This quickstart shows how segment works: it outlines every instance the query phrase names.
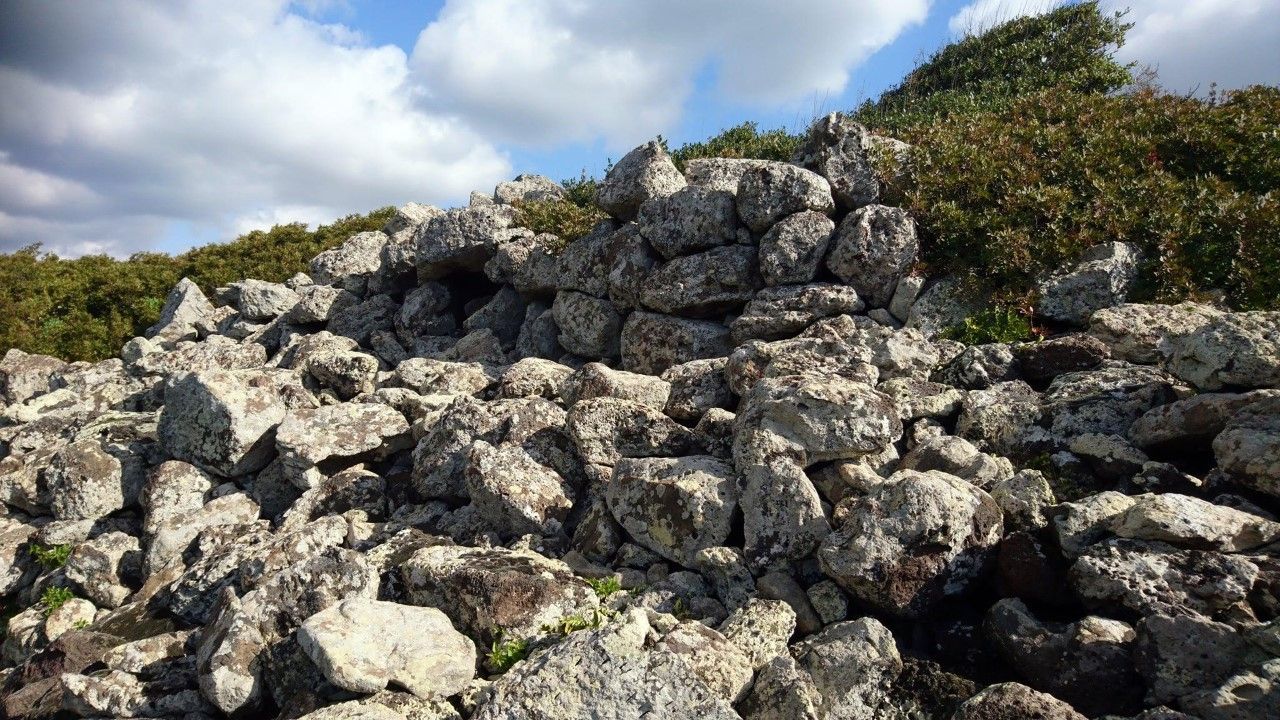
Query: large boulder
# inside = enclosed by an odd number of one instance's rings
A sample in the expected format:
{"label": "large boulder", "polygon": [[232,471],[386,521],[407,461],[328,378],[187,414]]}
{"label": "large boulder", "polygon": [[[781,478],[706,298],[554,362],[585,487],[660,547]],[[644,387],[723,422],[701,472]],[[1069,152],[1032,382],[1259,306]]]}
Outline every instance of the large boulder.
{"label": "large boulder", "polygon": [[708,720],[735,720],[739,717],[729,702],[700,679],[696,665],[683,655],[647,641],[651,628],[642,611],[632,610],[600,629],[577,632],[548,650],[517,665],[492,685],[488,699],[472,716],[473,720],[573,720],[590,717],[602,720],[643,720],[647,718],[704,718]]}
{"label": "large boulder", "polygon": [[676,258],[661,265],[648,276],[640,300],[646,307],[668,314],[693,317],[721,315],[726,311],[744,305],[762,285],[757,270],[755,247],[735,245],[715,248],[696,254]]}
{"label": "large boulder", "polygon": [[486,525],[504,536],[517,536],[530,533],[548,536],[561,529],[573,505],[575,492],[572,485],[555,470],[539,462],[525,448],[515,444],[502,444],[496,447],[478,439],[469,449],[465,469],[466,486],[473,505]]}
{"label": "large boulder", "polygon": [[490,205],[449,210],[445,214],[434,217],[419,227],[416,233],[416,262],[420,281],[440,278],[455,270],[474,272],[482,271],[486,262],[491,258],[500,239],[505,239],[507,231],[515,222],[516,212],[512,207],[504,205]]}
{"label": "large boulder", "polygon": [[899,471],[868,497],[851,500],[845,510],[845,521],[823,543],[817,555],[822,569],[854,597],[892,615],[911,618],[923,617],[944,599],[961,594],[985,573],[1004,528],[999,506],[987,493],[956,477],[939,472]]}
{"label": "large boulder", "polygon": [[580,456],[584,462],[603,465],[615,465],[620,458],[672,456],[692,454],[698,447],[698,440],[694,433],[662,414],[661,410],[633,401],[607,397],[601,397],[577,402],[570,410],[566,419],[566,431],[573,440]]}
{"label": "large boulder", "polygon": [[822,176],[797,166],[780,162],[771,162],[760,166],[750,168],[743,173],[737,192],[738,213],[742,220],[753,232],[762,233],[786,216],[808,210],[828,214],[834,210],[830,184]]}
{"label": "large boulder", "polygon": [[835,227],[834,222],[824,214],[812,211],[802,211],[786,217],[778,222],[761,238],[759,246],[759,263],[760,273],[766,285],[772,286],[807,283],[814,279],[827,252]]}
{"label": "large boulder", "polygon": [[165,407],[159,418],[158,434],[161,445],[173,458],[189,462],[215,475],[233,477],[260,469],[270,461],[274,452],[273,431],[285,417],[286,407],[279,397],[277,384],[264,373],[252,371],[211,371],[185,374],[165,390]]}
{"label": "large boulder", "polygon": [[723,545],[729,535],[739,493],[737,478],[730,464],[710,456],[692,456],[677,458],[622,459],[617,463],[605,494],[607,504],[618,523],[639,543],[665,557],[688,567],[694,567],[696,554],[702,549]]}
{"label": "large boulder", "polygon": [[1040,296],[1036,308],[1038,313],[1053,320],[1076,325],[1086,325],[1095,311],[1124,303],[1138,277],[1138,249],[1126,243],[1110,242],[1091,248],[1071,271],[1050,278],[1040,283],[1037,289]]}
{"label": "large boulder", "polygon": [[214,312],[214,307],[195,283],[184,276],[169,293],[159,318],[156,323],[146,330],[145,336],[154,340],[163,347],[168,348],[181,341],[196,339],[200,333],[200,328],[206,323],[211,323]]}
{"label": "large boulder", "polygon": [[796,285],[766,288],[757,293],[730,326],[735,346],[753,339],[776,340],[794,336],[819,319],[860,312],[866,305],[851,287],[836,284],[817,283],[808,285]]}
{"label": "large boulder", "polygon": [[391,407],[375,403],[343,403],[318,408],[297,410],[287,414],[278,427],[276,439],[286,477],[300,488],[314,487],[327,475],[365,460],[380,460],[392,452],[409,448],[409,426],[403,415]]}
{"label": "large boulder", "polygon": [[371,281],[381,268],[383,251],[389,240],[386,234],[378,231],[370,231],[354,234],[337,247],[322,252],[310,262],[310,274],[317,284],[337,286],[357,296],[363,296],[368,290]]}
{"label": "large boulder", "polygon": [[[53,375],[67,366],[65,362],[49,356],[27,353],[17,348],[11,348],[6,351],[0,362],[0,402],[16,405],[53,390],[54,386]],[[198,294],[199,290],[192,285],[191,289]]]}
{"label": "large boulder", "polygon": [[308,617],[298,630],[298,643],[329,681],[346,690],[363,693],[378,692],[392,682],[423,698],[446,698],[464,690],[475,674],[476,649],[472,641],[454,629],[448,617],[439,610],[354,597]]}
{"label": "large boulder", "polygon": [[1068,704],[1047,693],[1039,692],[1017,682],[1007,682],[989,686],[963,703],[950,718],[954,720],[1087,720],[1086,716],[1079,713]]}
{"label": "large boulder", "polygon": [[1280,497],[1280,397],[1272,397],[1252,404],[1233,417],[1213,440],[1212,450],[1220,468],[1238,483],[1273,497]]}
{"label": "large boulder", "polygon": [[830,113],[813,123],[796,154],[797,163],[818,173],[829,181],[837,205],[846,210],[853,210],[878,201],[881,182],[875,167],[877,143],[866,128],[842,113]]}
{"label": "large boulder", "polygon": [[685,187],[686,182],[658,141],[651,141],[630,151],[611,168],[597,190],[596,203],[609,214],[621,220],[633,220],[643,204],[650,199],[667,196]]}
{"label": "large boulder", "polygon": [[871,204],[845,216],[837,229],[825,264],[838,277],[857,291],[858,295],[873,307],[883,308],[889,304],[901,278],[915,262],[919,246],[914,222],[908,213],[902,209]]}
{"label": "large boulder", "polygon": [[1210,306],[1189,302],[1173,305],[1128,303],[1096,310],[1089,318],[1089,333],[1103,341],[1110,349],[1112,357],[1130,362],[1154,364],[1172,357],[1176,343],[1224,313]]}
{"label": "large boulder", "polygon": [[454,624],[474,639],[486,644],[501,636],[527,638],[540,632],[543,625],[550,624],[562,618],[591,612],[597,605],[597,598],[589,585],[575,577],[567,565],[532,552],[510,550],[499,547],[486,549],[438,545],[417,550],[400,568],[407,599],[415,605],[438,608],[446,613]]}
{"label": "large boulder", "polygon": [[1215,317],[1177,342],[1169,367],[1175,375],[1203,390],[1218,390],[1224,388],[1255,388],[1280,387],[1280,312],[1244,312],[1223,314]]}
{"label": "large boulder", "polygon": [[621,337],[622,368],[632,372],[659,375],[670,367],[694,360],[727,356],[731,349],[729,328],[717,322],[679,318],[661,314],[637,311],[630,314],[624,322]]}
{"label": "large boulder", "polygon": [[1280,524],[1243,511],[1175,493],[1147,494],[1136,497],[1132,505],[1112,521],[1111,530],[1118,537],[1166,542],[1179,547],[1228,552],[1248,551],[1280,540]]}
{"label": "large boulder", "polygon": [[663,257],[668,259],[715,247],[734,243],[737,238],[738,221],[734,194],[729,192],[690,185],[669,195],[652,198],[641,206],[637,220],[641,235]]}
{"label": "large boulder", "polygon": [[562,291],[556,295],[552,310],[559,332],[559,342],[566,350],[585,358],[599,359],[616,357],[619,352],[619,341],[623,320],[610,301],[579,292]]}

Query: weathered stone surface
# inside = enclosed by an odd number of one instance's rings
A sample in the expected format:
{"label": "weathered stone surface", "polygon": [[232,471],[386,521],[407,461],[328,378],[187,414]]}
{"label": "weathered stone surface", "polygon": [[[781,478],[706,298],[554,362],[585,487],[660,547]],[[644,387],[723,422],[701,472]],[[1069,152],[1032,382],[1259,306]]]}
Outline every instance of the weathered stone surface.
{"label": "weathered stone surface", "polygon": [[481,307],[467,317],[463,324],[464,332],[471,333],[485,329],[490,330],[498,340],[504,350],[509,350],[515,346],[526,309],[526,302],[514,288],[509,285],[504,285]]}
{"label": "weathered stone surface", "polygon": [[745,224],[754,232],[761,233],[786,216],[808,210],[828,214],[835,208],[829,183],[822,176],[797,166],[780,162],[771,162],[760,166],[747,169],[742,175],[737,192],[738,213]]}
{"label": "weathered stone surface", "polygon": [[623,369],[634,372],[658,375],[670,367],[694,360],[727,356],[731,350],[729,329],[719,323],[681,318],[654,313],[636,311],[629,315],[623,325],[620,344]]}
{"label": "weathered stone surface", "polygon": [[423,395],[480,395],[495,384],[496,379],[493,369],[479,363],[465,363],[423,358],[411,358],[399,364],[394,373],[396,383]]}
{"label": "weathered stone surface", "polygon": [[577,402],[567,415],[566,428],[584,462],[611,466],[622,458],[688,455],[696,451],[698,441],[693,433],[653,408],[633,401],[606,397]]}
{"label": "weathered stone surface", "polygon": [[999,343],[968,346],[942,368],[933,374],[933,379],[958,388],[969,390],[977,390],[989,388],[994,384],[1018,379],[1020,375],[1020,367],[1010,346]]}
{"label": "weathered stone surface", "polygon": [[724,357],[690,361],[667,369],[661,376],[668,384],[669,391],[664,410],[670,416],[679,421],[695,421],[714,408],[727,409],[733,399],[725,377],[724,371],[727,361]]}
{"label": "weathered stone surface", "polygon": [[597,297],[605,297],[609,291],[609,278],[617,253],[634,238],[643,242],[639,237],[637,226],[633,223],[629,223],[619,231],[615,223],[608,219],[598,223],[584,236],[569,243],[559,251],[555,274],[558,291],[573,290]]}
{"label": "weathered stone surface", "polygon": [[248,525],[258,520],[261,510],[258,504],[243,493],[234,493],[212,499],[197,507],[168,516],[156,525],[144,557],[143,567],[149,575],[156,573],[182,554],[205,529],[221,525]]}
{"label": "weathered stone surface", "polygon": [[1238,413],[1270,398],[1280,397],[1280,392],[1267,390],[1239,394],[1231,393],[1202,393],[1153,408],[1135,421],[1129,429],[1129,437],[1138,447],[1175,450],[1184,450],[1190,447],[1205,447],[1225,429],[1227,425]]}
{"label": "weathered stone surface", "polygon": [[378,231],[371,231],[354,234],[338,247],[320,253],[310,263],[310,274],[317,284],[337,286],[357,296],[363,296],[367,291],[370,280],[382,265],[382,253],[389,240],[386,234]]}
{"label": "weathered stone surface", "polygon": [[254,371],[208,371],[184,375],[165,390],[165,407],[160,415],[158,431],[161,444],[170,455],[219,476],[231,477],[263,468],[273,455],[272,432],[284,418],[286,409],[277,394],[277,388],[268,376]]}
{"label": "weathered stone surface", "polygon": [[1243,635],[1229,625],[1198,617],[1155,614],[1142,619],[1138,624],[1134,657],[1137,669],[1148,684],[1148,702],[1174,705],[1185,696],[1213,689],[1226,680],[1240,667],[1263,659],[1262,649],[1252,647]]}
{"label": "weathered stone surface", "polygon": [[136,502],[141,487],[127,480],[121,460],[109,453],[96,439],[81,439],[61,449],[52,459],[45,475],[51,497],[50,508],[54,517],[61,520],[98,519]]}
{"label": "weathered stone surface", "polygon": [[[145,335],[167,349],[180,341],[197,339],[199,333],[198,328],[203,324],[210,321],[214,313],[214,308],[196,284],[184,276],[175,286],[168,295],[164,306],[156,323],[146,330]],[[11,395],[12,390],[6,390],[5,396]],[[6,362],[11,357],[6,352]]]}
{"label": "weathered stone surface", "polygon": [[671,194],[648,199],[640,208],[636,220],[642,237],[663,257],[667,259],[733,243],[737,240],[738,220],[734,193],[727,191],[689,185]]}
{"label": "weathered stone surface", "polygon": [[297,292],[283,284],[250,279],[231,284],[236,296],[236,305],[242,317],[252,321],[268,321],[286,313],[299,302],[300,297]]}
{"label": "weathered stone surface", "polygon": [[866,306],[852,288],[834,284],[819,283],[808,285],[796,285],[767,288],[758,292],[731,324],[732,340],[736,346],[753,339],[776,340],[794,336],[819,319],[860,312]]}
{"label": "weathered stone surface", "polygon": [[827,267],[838,277],[849,285],[872,307],[884,307],[888,305],[901,278],[915,261],[918,250],[918,242],[914,222],[905,210],[879,205],[869,205],[849,214],[839,225],[832,240],[832,248],[826,260]]}
{"label": "weathered stone surface", "polygon": [[606,501],[616,520],[637,542],[667,558],[688,567],[694,567],[696,554],[702,549],[723,545],[729,534],[733,515],[737,508],[738,482],[732,466],[721,460],[706,455],[677,458],[622,459],[617,463],[605,494]]}
{"label": "weathered stone surface", "polygon": [[759,265],[761,275],[766,285],[773,286],[807,283],[813,281],[826,254],[835,228],[835,223],[822,213],[811,211],[803,211],[788,216],[776,223],[761,239],[759,247]]}
{"label": "weathered stone surface", "polygon": [[97,605],[110,608],[117,608],[130,596],[140,583],[141,575],[141,555],[139,542],[137,538],[122,532],[115,531],[106,533],[76,546],[66,561],[64,572],[66,579],[84,595]]}
{"label": "weathered stone surface", "polygon": [[836,202],[842,209],[853,210],[875,202],[880,196],[881,180],[875,168],[878,158],[876,152],[879,145],[867,129],[842,113],[831,113],[819,119],[810,126],[808,133],[796,154],[797,163],[818,173],[829,181]]}
{"label": "weathered stone surface", "polygon": [[1243,557],[1199,550],[1182,550],[1158,541],[1141,541],[1116,538],[1101,542],[1090,547],[1071,568],[1069,582],[1088,607],[1120,606],[1143,615],[1158,613],[1173,615],[1197,614],[1212,617],[1245,599],[1258,576],[1258,566]]}
{"label": "weathered stone surface", "polygon": [[1086,720],[1085,716],[1077,712],[1068,704],[1047,693],[1039,692],[1019,683],[1007,682],[989,686],[963,703],[952,716],[950,720]]}
{"label": "weathered stone surface", "polygon": [[686,161],[684,175],[689,185],[702,187],[712,190],[726,191],[736,195],[741,178],[746,171],[767,166],[769,161],[756,159],[736,158],[696,158]]}
{"label": "weathered stone surface", "polygon": [[306,365],[307,372],[323,386],[332,389],[341,400],[348,400],[360,394],[373,392],[376,388],[379,365],[378,359],[368,354],[351,351],[320,353],[309,358]]}
{"label": "weathered stone surface", "polygon": [[560,397],[562,385],[575,373],[572,368],[547,359],[536,357],[526,357],[511,365],[500,377],[494,389],[495,398],[520,398],[537,396],[552,399]]}
{"label": "weathered stone surface", "polygon": [[1019,362],[1021,373],[1029,381],[1035,383],[1047,383],[1062,374],[1094,369],[1111,356],[1110,348],[1094,336],[1082,333],[1074,333],[1037,342],[1015,345],[1013,350]]}
{"label": "weathered stone surface", "polygon": [[696,665],[683,655],[645,642],[651,627],[642,611],[633,610],[600,629],[575,633],[554,647],[520,664],[494,683],[488,701],[477,710],[474,720],[567,720],[592,716],[604,720],[640,720],[646,717],[693,717],[727,720],[738,717],[729,703],[700,679]]}
{"label": "weathered stone surface", "polygon": [[1218,687],[1187,698],[1182,703],[1182,707],[1202,720],[1228,720],[1273,717],[1280,712],[1280,659],[1272,659],[1255,667],[1242,670],[1226,680]]}
{"label": "weathered stone surface", "polygon": [[492,282],[511,285],[524,296],[549,297],[555,292],[558,284],[558,251],[562,243],[558,237],[548,233],[530,234],[516,237],[498,245],[493,258],[485,264],[485,274]]}
{"label": "weathered stone surface", "polygon": [[611,168],[597,190],[596,203],[609,214],[621,220],[633,220],[642,205],[649,199],[668,196],[686,186],[686,182],[658,141],[651,141],[630,151]]}
{"label": "weathered stone surface", "polygon": [[983,491],[955,477],[939,472],[900,471],[890,478],[890,482],[866,498],[853,500],[844,523],[824,541],[817,555],[823,571],[858,599],[893,615],[919,618],[944,598],[961,593],[986,571],[1002,532],[1002,517],[997,503]]}
{"label": "weathered stone surface", "polygon": [[750,686],[753,674],[751,660],[718,632],[698,622],[686,620],[667,633],[655,647],[659,650],[668,652],[685,660],[689,665],[695,677],[726,702],[735,703],[741,700]]}
{"label": "weathered stone surface", "polygon": [[890,631],[873,617],[833,624],[793,647],[792,654],[798,665],[812,680],[822,699],[821,711],[824,716],[869,720],[880,717],[890,685],[902,670],[902,662]]}
{"label": "weathered stone surface", "polygon": [[407,598],[412,604],[441,609],[471,637],[486,645],[500,635],[521,639],[536,634],[544,626],[565,617],[591,612],[597,605],[596,595],[586,583],[575,577],[567,565],[531,552],[492,548],[488,549],[446,546],[435,546],[419,550],[400,567]]}
{"label": "weathered stone surface", "polygon": [[1176,493],[1139,495],[1126,511],[1111,522],[1111,529],[1118,537],[1162,541],[1180,547],[1228,552],[1239,552],[1253,549],[1280,540],[1280,523],[1272,522],[1245,512]]}
{"label": "weathered stone surface", "polygon": [[1227,387],[1252,388],[1280,387],[1280,312],[1243,312],[1218,315],[1176,342],[1169,367],[1176,376],[1203,390],[1217,390]]}
{"label": "weathered stone surface", "polygon": [[983,489],[990,490],[996,483],[1011,478],[1014,474],[1012,464],[1005,458],[983,453],[966,440],[952,436],[942,436],[927,440],[917,445],[902,458],[899,469],[922,471],[937,470],[966,480]]}
{"label": "weathered stone surface", "polygon": [[316,486],[324,474],[354,464],[367,454],[373,459],[379,459],[396,450],[407,448],[409,426],[403,415],[389,406],[373,403],[346,403],[311,409],[296,410],[288,414],[280,424],[275,439],[288,478],[297,486],[303,488]]}
{"label": "weathered stone surface", "polygon": [[1092,247],[1071,271],[1050,278],[1039,284],[1038,289],[1040,296],[1036,309],[1039,314],[1054,320],[1079,325],[1087,324],[1095,311],[1124,303],[1138,276],[1138,250],[1127,243],[1111,242]]}
{"label": "weathered stone surface", "polygon": [[445,214],[434,217],[419,227],[415,234],[417,268],[419,281],[441,278],[455,270],[479,272],[492,256],[499,241],[505,238],[504,233],[515,223],[516,211],[507,205],[490,205],[449,210]]}
{"label": "weathered stone surface", "polygon": [[533,174],[520,174],[514,180],[501,182],[495,187],[493,198],[496,203],[511,205],[520,202],[532,202],[562,199],[565,195],[564,188],[558,183],[545,176]]}
{"label": "weathered stone surface", "polygon": [[476,649],[472,641],[456,631],[445,614],[433,608],[411,606],[362,598],[354,598],[329,607],[309,617],[298,629],[298,643],[329,681],[344,689],[364,693],[378,692],[392,682],[423,698],[449,697],[465,689],[475,673]]}
{"label": "weathered stone surface", "polygon": [[[1136,635],[1133,628],[1122,622],[1091,615],[1069,624],[1043,622],[1033,615],[1021,600],[1005,598],[991,608],[984,622],[984,632],[1007,663],[1032,687],[1052,694],[1091,716],[1109,713],[1124,713],[1137,709],[1142,693],[1142,684],[1134,669],[1131,652]],[[1104,693],[1097,692],[1101,686],[1109,690]]]}
{"label": "weathered stone surface", "polygon": [[666,406],[672,385],[663,379],[648,375],[612,369],[600,363],[586,363],[566,379],[559,391],[566,405],[571,406],[580,401],[601,397],[610,397],[632,401],[661,410]]}
{"label": "weathered stone surface", "polygon": [[762,285],[756,267],[756,251],[754,247],[734,245],[676,258],[657,267],[648,277],[641,295],[641,301],[646,307],[668,314],[692,317],[704,317],[716,315],[745,304]]}
{"label": "weathered stone surface", "polygon": [[988,491],[1000,507],[1004,520],[1006,530],[1037,530],[1046,526],[1049,521],[1049,511],[1056,503],[1055,495],[1048,481],[1041,472],[1034,470],[1023,470],[1009,478],[996,481]]}
{"label": "weathered stone surface", "polygon": [[1269,398],[1244,409],[1231,419],[1213,442],[1213,452],[1221,469],[1242,485],[1274,497],[1280,497],[1280,398]]}
{"label": "weathered stone surface", "polygon": [[564,291],[557,294],[552,309],[559,332],[559,343],[567,350],[583,357],[596,359],[617,357],[623,320],[609,301],[578,292]]}
{"label": "weathered stone surface", "polygon": [[1211,306],[1188,302],[1175,305],[1143,304],[1123,304],[1097,310],[1090,316],[1089,333],[1103,341],[1110,349],[1112,357],[1134,363],[1156,363],[1172,357],[1176,344],[1223,313]]}
{"label": "weathered stone surface", "polygon": [[[53,357],[26,353],[16,348],[9,348],[0,361],[0,400],[12,404],[20,404],[54,389],[51,381],[54,374],[65,366],[64,362]],[[192,286],[196,293],[200,292]]]}
{"label": "weathered stone surface", "polygon": [[562,526],[572,508],[575,494],[573,486],[554,470],[540,463],[519,445],[504,444],[496,448],[481,440],[473,443],[468,454],[465,473],[467,489],[476,510],[489,526],[503,536],[517,536],[525,534],[554,535]]}

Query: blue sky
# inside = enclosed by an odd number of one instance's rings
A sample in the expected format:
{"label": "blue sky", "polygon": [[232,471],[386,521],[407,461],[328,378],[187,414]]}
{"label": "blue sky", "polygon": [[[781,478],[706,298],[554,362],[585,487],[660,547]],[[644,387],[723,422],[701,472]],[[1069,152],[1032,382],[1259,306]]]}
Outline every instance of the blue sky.
{"label": "blue sky", "polygon": [[[660,133],[674,145],[700,140],[746,120],[799,131],[812,118],[876,96],[949,39],[1002,18],[1047,10],[1068,0],[452,0],[185,0],[6,0],[0,4],[0,200],[0,252],[36,243],[63,256],[105,252],[120,256],[145,249],[174,252],[280,222],[322,223],[349,213],[412,201],[451,206],[520,172],[534,172],[560,179],[604,170],[606,162]],[[1157,66],[1164,85],[1179,91],[1280,82],[1280,2],[1272,0],[1102,0],[1107,9],[1129,6],[1134,27],[1119,57]]]}

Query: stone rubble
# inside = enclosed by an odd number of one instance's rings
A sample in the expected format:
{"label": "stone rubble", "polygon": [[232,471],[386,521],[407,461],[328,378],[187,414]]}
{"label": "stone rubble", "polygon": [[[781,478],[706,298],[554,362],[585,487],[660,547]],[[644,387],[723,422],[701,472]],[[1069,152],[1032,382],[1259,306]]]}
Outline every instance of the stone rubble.
{"label": "stone rubble", "polygon": [[453,210],[406,204],[382,231],[362,232],[314,258],[308,273],[277,284],[247,278],[206,295],[188,279],[174,287],[157,324],[103,363],[71,363],[11,350],[0,361],[0,593],[6,630],[0,652],[0,715],[11,718],[307,718],[311,720],[841,719],[1262,719],[1280,715],[1280,314],[1132,302],[1137,253],[1113,242],[1041,282],[1034,312],[1050,336],[1035,342],[962,346],[943,332],[983,305],[956,279],[924,276],[913,219],[886,199],[878,158],[910,150],[837,114],[816,122],[793,162],[694,159],[681,171],[657,141],[628,152],[601,182],[596,202],[611,216],[572,243],[519,226],[519,203],[566,197],[556,182],[525,174]]}

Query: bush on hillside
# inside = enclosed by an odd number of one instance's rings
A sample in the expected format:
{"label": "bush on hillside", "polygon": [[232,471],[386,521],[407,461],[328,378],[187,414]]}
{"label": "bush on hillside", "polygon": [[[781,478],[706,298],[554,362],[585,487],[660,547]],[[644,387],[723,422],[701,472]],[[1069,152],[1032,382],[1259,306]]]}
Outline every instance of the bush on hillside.
{"label": "bush on hillside", "polygon": [[322,251],[339,244],[353,233],[382,227],[395,210],[386,208],[364,215],[352,215],[311,231],[301,224],[279,225],[268,231],[254,231],[225,244],[206,245],[175,257],[157,253],[138,253],[122,261],[103,255],[64,259],[41,251],[37,245],[0,257],[0,354],[12,348],[74,360],[93,361],[115,356],[127,340],[143,333],[158,317],[168,291],[183,276],[191,277],[207,294],[219,285],[249,277],[278,282],[307,269],[310,258]]}
{"label": "bush on hillside", "polygon": [[1170,95],[1149,88],[1121,96],[1043,91],[1017,99],[1001,110],[949,115],[905,130],[901,138],[913,144],[914,183],[901,190],[922,231],[922,252],[927,274],[965,274],[1011,304],[1024,304],[1038,276],[1074,263],[1090,246],[1113,240],[1135,243],[1144,253],[1142,298],[1166,301],[1222,295],[1227,304],[1237,309],[1280,308],[1280,197],[1274,191],[1280,184],[1280,88],[1256,87],[1206,100]]}
{"label": "bush on hillside", "polygon": [[705,141],[685,144],[670,154],[678,169],[683,171],[688,160],[700,158],[744,158],[783,161],[791,160],[802,139],[800,135],[794,135],[781,128],[761,132],[755,122],[745,122]]}
{"label": "bush on hillside", "polygon": [[856,113],[861,121],[892,134],[942,116],[1000,109],[1013,99],[1051,88],[1064,92],[1099,94],[1115,91],[1131,82],[1130,67],[1117,63],[1113,56],[1131,25],[1123,23],[1123,13],[1103,15],[1095,1],[1063,6],[1045,14],[1018,18],[945,46],[909,74],[898,86],[885,92],[875,102],[867,101]]}

